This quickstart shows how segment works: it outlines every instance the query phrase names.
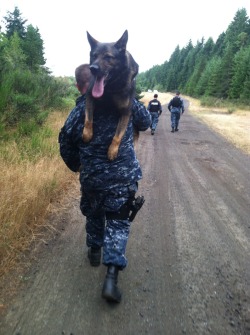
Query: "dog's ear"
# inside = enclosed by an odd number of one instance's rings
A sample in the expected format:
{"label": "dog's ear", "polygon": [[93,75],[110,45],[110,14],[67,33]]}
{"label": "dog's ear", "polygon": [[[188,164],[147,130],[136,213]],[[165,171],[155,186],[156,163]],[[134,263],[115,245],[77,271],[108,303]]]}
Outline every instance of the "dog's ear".
{"label": "dog's ear", "polygon": [[87,30],[87,36],[89,43],[91,47],[91,49],[94,49],[99,42],[91,36],[88,32]]}
{"label": "dog's ear", "polygon": [[128,39],[128,32],[126,29],[125,31],[120,39],[116,42],[114,46],[121,52],[121,51],[125,51],[126,50],[126,46]]}

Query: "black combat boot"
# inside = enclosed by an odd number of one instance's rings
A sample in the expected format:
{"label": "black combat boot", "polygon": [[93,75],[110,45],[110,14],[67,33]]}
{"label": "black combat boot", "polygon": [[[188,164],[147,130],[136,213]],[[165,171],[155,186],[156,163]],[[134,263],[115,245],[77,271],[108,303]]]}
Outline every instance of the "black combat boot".
{"label": "black combat boot", "polygon": [[175,129],[174,131],[174,127],[173,126],[171,132],[174,133]]}
{"label": "black combat boot", "polygon": [[88,250],[88,256],[91,266],[98,266],[100,265],[101,257],[101,248],[96,248],[90,247]]}
{"label": "black combat boot", "polygon": [[117,286],[118,276],[118,267],[113,265],[109,265],[111,266],[108,266],[107,272],[103,287],[102,293],[102,297],[108,301],[110,302],[114,302],[119,303],[121,300],[121,293]]}

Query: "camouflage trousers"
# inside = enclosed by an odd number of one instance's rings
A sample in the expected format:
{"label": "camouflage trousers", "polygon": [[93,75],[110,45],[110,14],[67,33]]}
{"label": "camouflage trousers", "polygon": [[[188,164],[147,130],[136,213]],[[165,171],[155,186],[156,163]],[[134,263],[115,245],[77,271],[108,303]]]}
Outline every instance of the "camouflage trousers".
{"label": "camouflage trousers", "polygon": [[180,118],[180,114],[182,114],[178,111],[176,112],[171,112],[171,127],[177,129],[178,129],[179,122]]}
{"label": "camouflage trousers", "polygon": [[86,243],[88,247],[102,247],[103,249],[102,263],[105,265],[117,265],[122,271],[127,265],[127,259],[125,255],[126,251],[126,247],[130,230],[130,222],[128,219],[124,220],[118,219],[106,219],[106,212],[111,212],[116,213],[122,205],[126,203],[131,196],[134,196],[138,188],[137,183],[129,186],[118,187],[110,191],[106,192],[86,191],[82,186],[82,194],[80,207],[83,214],[86,218]]}
{"label": "camouflage trousers", "polygon": [[149,113],[151,114],[152,122],[150,127],[152,130],[156,130],[157,125],[159,120],[159,116],[158,112],[151,112],[153,113]]}

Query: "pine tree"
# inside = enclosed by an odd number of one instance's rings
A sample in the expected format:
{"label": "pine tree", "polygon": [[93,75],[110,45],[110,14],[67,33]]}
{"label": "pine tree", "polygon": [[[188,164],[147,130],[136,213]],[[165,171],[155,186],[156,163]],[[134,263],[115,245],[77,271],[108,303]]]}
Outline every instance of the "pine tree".
{"label": "pine tree", "polygon": [[24,67],[25,67],[26,57],[23,51],[21,46],[22,42],[17,32],[13,32],[15,33],[9,38],[7,43],[4,48],[2,53],[3,67],[3,72],[6,72],[13,71],[18,68],[20,69]]}
{"label": "pine tree", "polygon": [[19,10],[18,7],[15,7],[14,11],[12,13],[8,11],[7,13],[8,15],[4,17],[4,19],[6,23],[6,34],[7,38],[10,38],[16,32],[21,39],[23,39],[26,35],[26,31],[25,24],[27,21],[28,20],[23,20],[21,16],[22,15]]}
{"label": "pine tree", "polygon": [[235,15],[233,20],[230,24],[226,32],[224,43],[227,48],[229,44],[230,45],[232,49],[234,54],[240,49],[241,45],[239,42],[242,37],[245,38],[243,33],[245,33],[247,37],[247,33],[249,29],[249,19],[247,15],[246,9],[242,8],[242,9],[238,10]]}
{"label": "pine tree", "polygon": [[219,89],[218,87],[220,82],[220,78],[221,72],[220,74],[221,64],[221,58],[216,56],[210,60],[208,67],[209,75],[209,76],[206,89],[205,91],[205,95],[210,96],[220,97],[220,94],[218,93]]}
{"label": "pine tree", "polygon": [[30,69],[36,70],[40,65],[44,65],[45,64],[44,53],[43,41],[41,38],[38,28],[34,28],[32,25],[28,25],[26,35],[23,41],[23,49],[25,54],[27,58],[26,62]]}
{"label": "pine tree", "polygon": [[250,61],[249,56],[249,50],[247,49],[243,49],[243,48],[235,55],[234,59],[233,74],[229,92],[229,98],[231,98],[236,99],[240,97],[244,83],[246,79],[247,73],[246,69],[247,69],[249,61]]}

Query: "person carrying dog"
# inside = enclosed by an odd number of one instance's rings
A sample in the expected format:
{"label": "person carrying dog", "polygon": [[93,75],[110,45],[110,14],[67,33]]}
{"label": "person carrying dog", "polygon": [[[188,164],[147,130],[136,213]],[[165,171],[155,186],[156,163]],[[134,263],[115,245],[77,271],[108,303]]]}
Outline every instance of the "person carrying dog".
{"label": "person carrying dog", "polygon": [[88,88],[91,78],[91,73],[89,68],[89,64],[80,64],[75,70],[76,87],[81,94],[76,100],[76,105],[81,102],[84,98]]}
{"label": "person carrying dog", "polygon": [[172,128],[171,132],[174,133],[174,132],[179,130],[178,127],[179,125],[180,115],[184,113],[184,105],[183,101],[180,97],[180,93],[177,89],[175,97],[171,99],[168,105],[168,110],[170,111],[171,115],[171,128]]}
{"label": "person carrying dog", "polygon": [[[139,131],[145,131],[150,127],[151,121],[150,114],[143,104],[133,98],[132,113],[126,131],[119,148],[118,156],[113,160],[108,160],[107,151],[116,130],[119,116],[115,110],[111,110],[98,102],[93,117],[93,138],[88,143],[84,142],[82,136],[84,124],[86,103],[86,97],[82,95],[74,109],[72,110],[60,132],[59,137],[60,153],[62,158],[70,170],[80,173],[81,196],[80,205],[81,212],[86,218],[86,242],[88,249],[88,256],[91,266],[99,266],[101,262],[107,267],[107,273],[103,284],[102,297],[108,301],[119,303],[121,299],[121,292],[117,285],[119,272],[127,267],[126,248],[129,235],[131,222],[136,213],[143,204],[143,199],[135,198],[138,187],[138,182],[142,177],[142,171],[134,149],[133,138],[134,127]],[[83,87],[80,82],[88,81],[83,73],[78,73],[79,66],[76,70],[76,77],[78,88]],[[80,93],[84,92],[79,88]]]}
{"label": "person carrying dog", "polygon": [[154,99],[150,101],[147,108],[150,112],[151,113],[152,121],[150,128],[151,128],[151,135],[154,135],[158,122],[160,114],[161,116],[162,111],[162,107],[160,101],[156,98],[158,98],[158,94],[154,94]]}

